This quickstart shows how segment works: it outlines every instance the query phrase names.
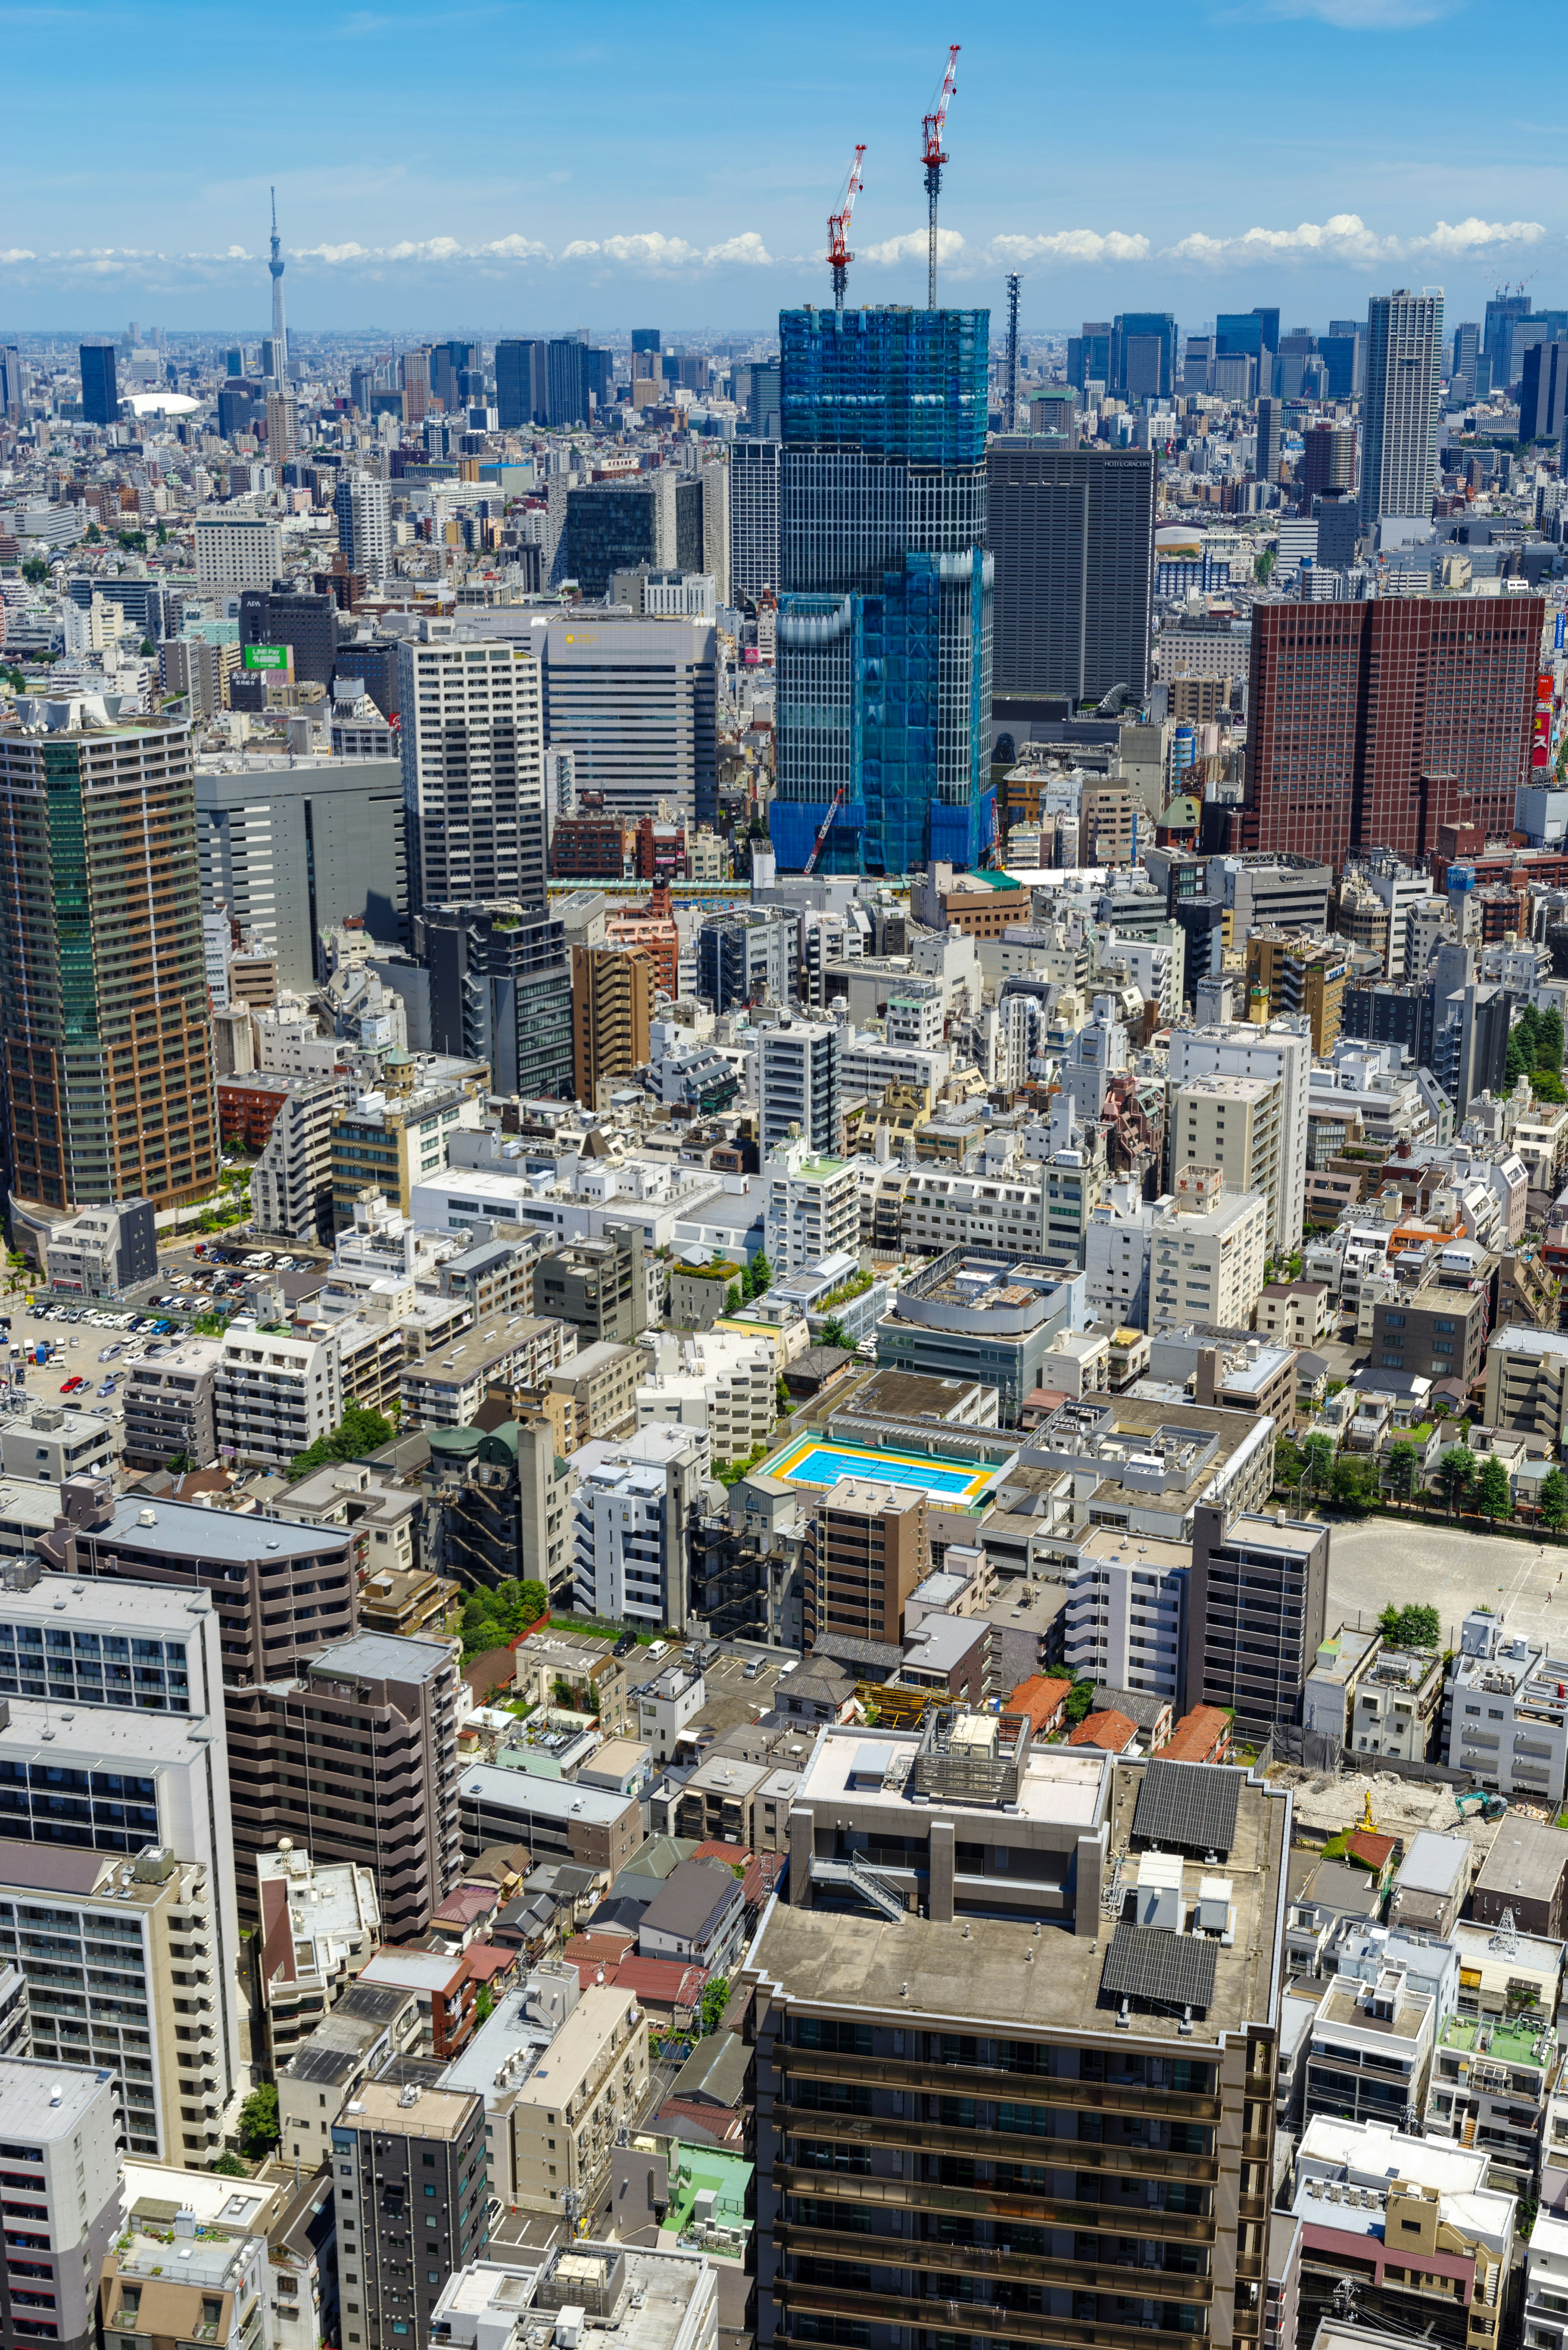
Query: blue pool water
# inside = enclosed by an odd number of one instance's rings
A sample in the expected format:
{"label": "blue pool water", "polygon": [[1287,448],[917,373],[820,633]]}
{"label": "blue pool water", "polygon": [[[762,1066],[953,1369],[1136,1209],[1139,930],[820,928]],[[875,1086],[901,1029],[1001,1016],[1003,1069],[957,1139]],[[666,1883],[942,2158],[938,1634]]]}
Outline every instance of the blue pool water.
{"label": "blue pool water", "polygon": [[934,1493],[962,1493],[983,1471],[981,1462],[969,1467],[944,1466],[936,1462],[909,1462],[826,1446],[815,1447],[784,1473],[788,1481],[827,1484],[843,1475],[855,1475],[889,1485],[917,1487]]}

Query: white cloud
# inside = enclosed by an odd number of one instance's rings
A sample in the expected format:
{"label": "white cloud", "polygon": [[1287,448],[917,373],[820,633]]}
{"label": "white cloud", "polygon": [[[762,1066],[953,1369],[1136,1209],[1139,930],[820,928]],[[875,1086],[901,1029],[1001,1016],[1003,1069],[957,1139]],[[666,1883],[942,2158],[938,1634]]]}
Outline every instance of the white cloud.
{"label": "white cloud", "polygon": [[1033,235],[1006,234],[992,238],[987,257],[994,263],[1018,266],[1033,261],[1053,261],[1096,264],[1146,260],[1151,250],[1150,240],[1143,234],[1114,231],[1101,233],[1083,229]]}
{"label": "white cloud", "polygon": [[[929,255],[929,234],[926,229],[905,234],[867,247],[856,247],[857,260],[879,265],[896,265],[907,262],[926,262]],[[938,228],[938,265],[954,264],[965,257],[965,240],[959,231]]]}
{"label": "white cloud", "polygon": [[1532,222],[1490,223],[1473,217],[1454,225],[1439,221],[1432,231],[1412,237],[1377,234],[1355,213],[1335,213],[1321,224],[1304,222],[1293,228],[1252,227],[1236,236],[1216,237],[1192,231],[1167,250],[1166,258],[1231,268],[1254,260],[1326,259],[1350,265],[1374,265],[1424,255],[1462,255],[1480,249],[1534,243],[1547,234],[1542,224]]}
{"label": "white cloud", "polygon": [[13,265],[36,260],[39,257],[31,250],[23,248],[0,249],[0,265]]}
{"label": "white cloud", "polygon": [[711,265],[774,266],[774,257],[769,254],[760,234],[753,231],[743,233],[709,248],[704,255],[705,264]]}

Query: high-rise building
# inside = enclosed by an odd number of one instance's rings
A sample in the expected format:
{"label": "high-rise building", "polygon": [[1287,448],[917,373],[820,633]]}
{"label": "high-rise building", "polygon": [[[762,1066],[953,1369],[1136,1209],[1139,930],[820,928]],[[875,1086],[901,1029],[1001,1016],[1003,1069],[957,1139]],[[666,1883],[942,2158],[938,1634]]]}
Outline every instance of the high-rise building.
{"label": "high-rise building", "polygon": [[1532,316],[1532,297],[1522,292],[1511,296],[1500,293],[1486,303],[1480,351],[1490,362],[1491,385],[1505,389],[1511,385],[1515,328],[1518,322]]}
{"label": "high-rise building", "polygon": [[1568,417],[1568,337],[1556,336],[1532,345],[1525,350],[1520,392],[1520,442],[1545,439],[1561,440]]}
{"label": "high-rise building", "polygon": [[1322,1522],[1292,1520],[1283,1513],[1231,1514],[1205,1501],[1194,1512],[1192,1558],[1186,1612],[1184,1704],[1230,1708],[1249,1729],[1300,1722],[1303,1686],[1325,1632],[1330,1531]]}
{"label": "high-rise building", "polygon": [[713,623],[697,619],[660,620],[609,619],[591,624],[566,611],[534,623],[531,641],[544,664],[550,745],[573,751],[576,792],[601,794],[606,813],[624,818],[656,814],[659,801],[669,802],[686,828],[717,821],[717,630]]}
{"label": "high-rise building", "polygon": [[1429,523],[1437,473],[1437,419],[1442,347],[1443,301],[1441,292],[1416,294],[1401,289],[1369,300],[1363,424],[1363,456],[1360,503],[1363,528],[1371,529],[1383,518],[1408,518]]}
{"label": "high-rise building", "polygon": [[275,959],[279,986],[308,993],[317,982],[321,934],[345,920],[362,920],[370,937],[382,945],[407,943],[409,928],[402,775],[396,760],[258,753],[199,760],[195,785],[202,901],[208,909],[223,908]]}
{"label": "high-rise building", "polygon": [[241,591],[239,616],[241,646],[286,645],[291,650],[293,672],[296,681],[330,686],[336,669],[339,629],[338,608],[332,595],[292,588],[276,580],[267,588],[254,588]]}
{"label": "high-rise building", "polygon": [[1475,396],[1476,361],[1481,347],[1481,328],[1477,322],[1462,322],[1454,329],[1451,340],[1449,374],[1451,398],[1467,402]]}
{"label": "high-rise building", "polygon": [[432,2313],[452,2272],[478,2257],[489,2240],[489,2198],[485,2145],[485,2100],[478,2095],[401,2081],[395,2063],[381,2078],[365,2083],[334,2124],[331,2132],[339,2287],[345,2350],[402,2350],[406,2342],[429,2343]]}
{"label": "high-rise building", "polygon": [[1363,364],[1366,337],[1362,322],[1333,322],[1327,336],[1319,338],[1318,354],[1323,365],[1324,395],[1333,400],[1346,401],[1359,396],[1362,388]]}
{"label": "high-rise building", "polygon": [[1278,483],[1282,451],[1283,404],[1281,400],[1266,396],[1258,398],[1255,411],[1255,430],[1256,450],[1253,471],[1259,482]]}
{"label": "high-rise building", "polygon": [[905,1635],[905,1605],[930,1570],[926,1493],[879,1484],[863,1477],[844,1475],[818,1496],[805,1529],[803,1617],[806,1649],[843,1636],[898,1648]]}
{"label": "high-rise building", "polygon": [[358,473],[341,477],[334,489],[333,504],[340,548],[349,573],[362,575],[369,584],[379,585],[388,575],[391,563],[390,490],[388,484]]}
{"label": "high-rise building", "polygon": [[256,513],[207,513],[197,515],[195,526],[196,582],[200,589],[236,593],[253,588],[269,590],[282,567],[283,550],[281,527],[275,520]]}
{"label": "high-rise building", "polygon": [[0,2059],[0,2105],[5,2111],[9,2199],[26,2194],[30,2225],[13,2224],[0,2293],[0,2335],[8,2346],[46,2342],[57,2350],[88,2350],[99,2340],[98,2299],[99,2274],[123,2227],[127,2201],[119,2148],[125,2132],[117,2083],[96,2067],[28,2059],[19,2054]]}
{"label": "high-rise building", "polygon": [[1103,391],[1109,387],[1111,366],[1112,321],[1084,321],[1080,335],[1067,339],[1066,378],[1069,384],[1082,393],[1089,382],[1097,383]]}
{"label": "high-rise building", "polygon": [[118,420],[119,411],[115,348],[112,344],[83,345],[79,350],[83,413],[85,421],[108,427]]}
{"label": "high-rise building", "polygon": [[4,1021],[5,1094],[16,1191],[47,1207],[75,1207],[144,1196],[160,1207],[211,1190],[218,1161],[190,733],[179,725],[120,721],[0,732],[0,851],[12,879],[0,906],[0,1014]]}
{"label": "high-rise building", "polygon": [[1156,460],[1148,451],[1059,447],[1050,436],[993,435],[987,450],[989,540],[994,561],[993,709],[1004,715],[1009,701],[1049,694],[1097,702],[1119,684],[1136,704],[1147,693]]}
{"label": "high-rise building", "polygon": [[986,439],[989,314],[982,310],[805,309],[782,313],[781,598],[777,632],[779,773],[769,824],[780,865],[800,870],[826,825],[821,869],[903,874],[936,857],[965,868],[979,862],[995,834],[994,797],[989,786],[992,559],[986,550]]}
{"label": "high-rise building", "polygon": [[466,407],[472,383],[477,377],[475,344],[465,340],[451,339],[435,347],[431,356],[431,392],[448,415],[456,416]]}
{"label": "high-rise building", "polygon": [[[1138,2328],[1264,2350],[1279,2012],[1277,1939],[1290,1833],[1290,1801],[1244,1772],[1034,1747],[1029,1715],[935,1704],[919,1731],[820,1731],[791,1802],[788,1893],[773,1905],[740,1972],[755,1997],[758,2343],[934,2340],[939,2306],[942,2350],[989,2350],[993,2343],[1118,2341]],[[871,2143],[898,2165],[891,2205]]]}
{"label": "high-rise building", "polygon": [[798,923],[792,910],[737,908],[705,919],[698,937],[698,991],[720,1015],[734,1008],[769,1002],[782,1008],[788,1003],[798,957]]}
{"label": "high-rise building", "polygon": [[1291,1245],[1303,1228],[1307,1145],[1308,1092],[1314,1046],[1307,1021],[1299,1018],[1275,1020],[1265,1028],[1241,1022],[1176,1031],[1172,1035],[1168,1069],[1171,1092],[1178,1097],[1185,1081],[1210,1074],[1263,1079],[1279,1084],[1279,1147],[1258,1170],[1264,1179],[1270,1245],[1276,1250]]}
{"label": "high-rise building", "polygon": [[1299,851],[1340,868],[1349,851],[1387,847],[1409,863],[1426,865],[1442,824],[1458,824],[1505,835],[1512,827],[1515,794],[1527,780],[1534,712],[1534,676],[1544,606],[1538,597],[1507,598],[1400,597],[1357,604],[1293,604],[1257,608],[1252,623],[1243,842],[1249,849]]}
{"label": "high-rise building", "polygon": [[561,560],[584,596],[598,599],[607,596],[614,572],[638,568],[697,572],[703,570],[702,489],[699,477],[666,467],[652,473],[568,490],[565,542]]}
{"label": "high-rise building", "polygon": [[634,328],[631,333],[630,348],[633,354],[645,353],[659,353],[661,349],[661,333],[658,328]]}
{"label": "high-rise building", "polygon": [[422,423],[430,410],[431,392],[431,352],[428,346],[404,350],[399,363],[404,422],[409,425]]}
{"label": "high-rise building", "polygon": [[1111,341],[1111,390],[1133,404],[1168,396],[1174,389],[1176,373],[1177,328],[1174,314],[1131,312],[1116,317]]}
{"label": "high-rise building", "polygon": [[732,595],[736,601],[755,604],[764,589],[777,593],[780,569],[780,522],[779,510],[781,445],[776,439],[737,440],[731,452],[730,493],[730,557]]}
{"label": "high-rise building", "polygon": [[556,428],[587,424],[591,410],[589,348],[585,339],[572,337],[550,340],[545,348],[546,422]]}
{"label": "high-rise building", "polygon": [[410,905],[504,899],[541,909],[545,899],[544,718],[540,667],[527,643],[483,638],[449,623],[425,620],[418,636],[400,646],[401,754]]}
{"label": "high-rise building", "polygon": [[298,447],[297,403],[292,392],[280,390],[268,392],[266,402],[266,454],[270,464],[279,467],[296,458]]}
{"label": "high-rise building", "polygon": [[1320,424],[1308,427],[1303,435],[1303,457],[1299,486],[1300,502],[1303,513],[1312,513],[1312,498],[1332,493],[1348,498],[1355,489],[1355,432],[1353,425],[1337,426]]}
{"label": "high-rise building", "polygon": [[500,430],[518,430],[547,422],[547,373],[544,340],[500,340],[493,346],[498,421]]}
{"label": "high-rise building", "polygon": [[836,1024],[787,1017],[757,1032],[757,1091],[760,1113],[760,1138],[764,1152],[786,1139],[793,1125],[815,1153],[836,1155],[843,1147],[842,1063],[844,1033]]}
{"label": "high-rise building", "polygon": [[573,1092],[576,1102],[590,1109],[598,1107],[600,1087],[628,1076],[649,1059],[654,1002],[652,959],[639,950],[573,945],[572,951],[573,1046]]}
{"label": "high-rise building", "polygon": [[573,1099],[573,1005],[571,964],[563,921],[514,903],[427,906],[419,923],[430,983],[431,1046],[434,1050],[487,1063],[495,1091],[526,1099]]}
{"label": "high-rise building", "polygon": [[275,190],[272,193],[269,271],[271,281],[272,334],[270,339],[270,361],[265,371],[281,385],[286,380],[288,372],[288,355],[283,281],[286,265],[281,255],[281,244],[276,224]]}

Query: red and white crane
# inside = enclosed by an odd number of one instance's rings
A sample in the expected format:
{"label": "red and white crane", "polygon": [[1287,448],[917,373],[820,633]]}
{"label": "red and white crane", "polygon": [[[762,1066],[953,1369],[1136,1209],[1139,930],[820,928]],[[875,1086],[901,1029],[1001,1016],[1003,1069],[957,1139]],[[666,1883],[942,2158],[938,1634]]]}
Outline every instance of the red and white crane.
{"label": "red and white crane", "polygon": [[847,267],[855,256],[847,250],[846,242],[856,199],[862,186],[862,160],[867,149],[863,143],[857,146],[838,210],[828,216],[828,261],[831,272],[836,312],[843,312]]}
{"label": "red and white crane", "polygon": [[942,167],[949,159],[941,147],[948,110],[956,88],[956,62],[961,45],[952,44],[933,110],[923,117],[923,158],[929,204],[929,276],[928,307],[936,307],[938,232],[938,203]]}
{"label": "red and white crane", "polygon": [[803,868],[803,876],[809,876],[814,870],[819,857],[827,841],[838,809],[846,798],[846,786],[840,783],[834,794]]}

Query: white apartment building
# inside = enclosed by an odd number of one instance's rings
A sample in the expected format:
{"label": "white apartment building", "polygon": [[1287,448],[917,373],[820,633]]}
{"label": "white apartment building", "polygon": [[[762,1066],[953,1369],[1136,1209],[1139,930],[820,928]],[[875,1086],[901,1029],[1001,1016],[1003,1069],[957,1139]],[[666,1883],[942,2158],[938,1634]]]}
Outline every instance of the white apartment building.
{"label": "white apartment building", "polygon": [[653,1372],[637,1389],[638,1428],[672,1423],[707,1431],[714,1461],[741,1461],[772,1437],[777,1419],[775,1359],[771,1341],[717,1330],[688,1336],[652,1330],[645,1335],[642,1347],[656,1358]]}
{"label": "white apartment building", "polygon": [[935,1253],[960,1243],[988,1249],[1014,1249],[1024,1254],[1037,1253],[1043,1240],[1044,1183],[1024,1174],[969,1175],[934,1165],[918,1165],[907,1175],[901,1217],[902,1235],[906,1247]]}
{"label": "white apartment building", "polygon": [[1168,1208],[1168,1194],[1157,1202],[1145,1201],[1132,1181],[1109,1185],[1106,1198],[1091,1211],[1085,1236],[1085,1302],[1090,1315],[1096,1319],[1112,1317],[1119,1326],[1147,1331],[1148,1324],[1152,1235],[1155,1218]]}
{"label": "white apartment building", "polygon": [[1272,1201],[1279,1193],[1283,1141],[1280,1080],[1226,1073],[1190,1076],[1168,1090],[1167,1114],[1168,1164],[1171,1169],[1187,1164],[1218,1167],[1226,1192],[1259,1191]]}
{"label": "white apartment building", "polygon": [[38,2272],[36,2289],[47,2300],[37,2339],[77,2350],[97,2339],[99,2272],[123,2226],[126,2198],[118,2144],[121,2099],[117,2081],[96,2069],[16,2056],[0,2059],[0,2107],[5,2111],[8,2189],[30,2195],[42,2246],[24,2254],[21,2235],[12,2233],[12,2293],[21,2282],[24,2260]]}
{"label": "white apartment building", "polygon": [[1145,1001],[1158,1003],[1162,1024],[1170,1025],[1180,1014],[1185,999],[1185,933],[1174,923],[1155,924],[1155,938],[1133,937],[1112,930],[1101,941],[1098,961],[1102,972],[1109,962],[1123,965]]}
{"label": "white apartment building", "polygon": [[842,1105],[844,1035],[836,1024],[788,1019],[758,1029],[753,1079],[760,1118],[760,1140],[766,1152],[786,1139],[793,1126],[812,1149],[822,1154],[837,1151],[843,1145]]}
{"label": "white apartment building", "polygon": [[663,1625],[670,1614],[666,1600],[685,1540],[683,1520],[672,1496],[667,1465],[656,1458],[634,1457],[631,1447],[606,1448],[606,1458],[583,1466],[573,1501],[574,1561],[574,1604],[581,1613],[604,1621]]}
{"label": "white apartment building", "polygon": [[237,1318],[225,1331],[215,1382],[215,1414],[220,1451],[236,1465],[285,1469],[298,1453],[336,1427],[342,1416],[342,1388],[336,1336],[314,1338],[265,1326],[249,1316]]}
{"label": "white apartment building", "polygon": [[257,514],[211,513],[197,515],[194,527],[196,574],[198,589],[233,593],[250,588],[270,589],[283,569],[284,533],[276,521]]}
{"label": "white apartment building", "polygon": [[1147,1693],[1176,1702],[1185,1639],[1185,1614],[1190,1546],[1100,1525],[1085,1538],[1068,1574],[1064,1637],[1064,1662],[1075,1679],[1093,1679],[1101,1685]]}
{"label": "white apartment building", "polygon": [[936,1021],[937,1041],[929,1046],[892,1042],[871,1032],[850,1031],[843,1040],[840,1081],[846,1097],[863,1097],[874,1103],[880,1100],[890,1084],[897,1082],[923,1087],[935,1099],[950,1073],[952,1054],[940,1041],[940,1018]]}
{"label": "white apartment building", "polygon": [[1475,1610],[1464,1619],[1449,1683],[1449,1767],[1471,1773],[1486,1786],[1560,1810],[1563,1804],[1568,1760],[1568,1660],[1534,1648],[1524,1636],[1508,1633],[1499,1618]]}
{"label": "white apartment building", "polygon": [[764,1248],[774,1274],[797,1272],[843,1249],[857,1249],[859,1230],[859,1183],[854,1161],[818,1153],[802,1139],[785,1141],[769,1152],[764,1171],[766,1189]]}
{"label": "white apartment building", "polygon": [[1259,1077],[1278,1083],[1280,1089],[1280,1152],[1277,1181],[1268,1201],[1269,1242],[1286,1250],[1296,1247],[1303,1227],[1309,1084],[1313,1057],[1310,1024],[1304,1018],[1282,1017],[1262,1029],[1241,1023],[1191,1029],[1178,1027],[1171,1035],[1167,1077],[1173,1093],[1190,1078],[1210,1074]]}
{"label": "white apartment building", "polygon": [[933,987],[929,993],[902,994],[889,999],[886,1015],[886,1039],[889,1046],[931,1052],[941,1045],[944,1033],[944,1019],[941,990]]}
{"label": "white apartment building", "polygon": [[426,619],[417,639],[401,641],[399,650],[401,754],[410,904],[494,899],[542,904],[545,880],[544,705],[541,667],[527,643],[480,637],[445,621]]}
{"label": "white apartment building", "polygon": [[1218,1169],[1185,1166],[1179,1171],[1169,1202],[1152,1222],[1149,1328],[1155,1332],[1192,1320],[1231,1330],[1251,1328],[1262,1285],[1268,1227],[1267,1201],[1262,1193],[1235,1194],[1223,1191]]}
{"label": "white apartment building", "polygon": [[334,1113],[348,1090],[331,1076],[300,1077],[281,1102],[250,1182],[254,1232],[314,1243],[322,1213],[331,1222],[331,1143]]}

